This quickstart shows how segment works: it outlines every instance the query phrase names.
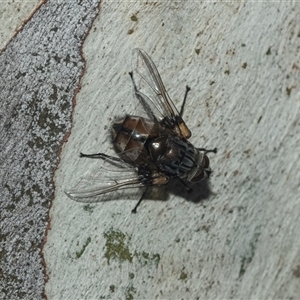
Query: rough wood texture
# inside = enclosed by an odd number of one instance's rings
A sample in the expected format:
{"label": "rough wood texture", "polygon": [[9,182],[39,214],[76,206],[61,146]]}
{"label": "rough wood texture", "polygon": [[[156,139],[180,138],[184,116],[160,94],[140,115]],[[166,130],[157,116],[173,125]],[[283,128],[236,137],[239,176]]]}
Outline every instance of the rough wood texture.
{"label": "rough wood texture", "polygon": [[0,244],[1,254],[0,299],[41,299],[44,289],[45,275],[41,250],[45,236],[51,199],[54,197],[53,175],[58,161],[59,149],[63,139],[71,126],[72,101],[75,91],[78,87],[84,64],[80,51],[83,40],[98,10],[98,1],[65,2],[49,1],[43,5],[39,9],[15,37],[10,42],[0,56],[0,88],[1,92],[0,113],[0,126],[1,130],[0,147],[0,185],[1,227]]}

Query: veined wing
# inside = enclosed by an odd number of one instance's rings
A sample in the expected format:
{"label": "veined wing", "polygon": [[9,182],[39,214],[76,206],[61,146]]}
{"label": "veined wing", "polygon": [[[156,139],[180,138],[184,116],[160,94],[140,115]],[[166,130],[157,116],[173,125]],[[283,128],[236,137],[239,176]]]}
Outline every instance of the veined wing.
{"label": "veined wing", "polygon": [[120,190],[132,188],[138,188],[144,186],[141,176],[137,174],[137,169],[133,166],[119,158],[107,155],[103,153],[87,154],[79,153],[82,158],[86,157],[98,160],[97,168],[92,171],[89,171],[88,175],[82,176],[74,187],[65,191],[66,195],[73,200],[78,201],[76,202],[92,203],[108,200],[118,199]]}
{"label": "veined wing", "polygon": [[147,53],[140,49],[134,49],[133,68],[133,72],[135,87],[135,93],[145,108],[156,120],[161,122],[165,126],[173,130],[178,135],[187,139],[191,136],[191,132],[186,125],[168,94],[161,79],[160,75],[153,61]]}
{"label": "veined wing", "polygon": [[102,170],[101,174],[81,178],[74,188],[66,191],[65,192],[68,197],[78,202],[89,203],[94,203],[103,201],[108,200],[113,200],[120,197],[119,191],[126,189],[145,187],[140,177],[133,169],[128,171],[112,172],[108,173],[107,170]]}

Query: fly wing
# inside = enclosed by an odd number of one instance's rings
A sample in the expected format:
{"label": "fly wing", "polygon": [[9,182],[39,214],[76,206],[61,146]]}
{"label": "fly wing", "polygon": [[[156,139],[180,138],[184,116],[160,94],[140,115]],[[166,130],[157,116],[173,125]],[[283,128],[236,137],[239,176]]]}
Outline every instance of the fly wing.
{"label": "fly wing", "polygon": [[188,139],[192,134],[184,122],[174,104],[170,98],[165,88],[155,64],[147,53],[140,49],[134,49],[133,68],[133,72],[136,95],[146,110],[148,112],[153,116],[155,120],[162,123],[166,127],[171,129],[178,135]]}
{"label": "fly wing", "polygon": [[73,200],[78,202],[89,203],[95,203],[107,200],[114,200],[120,198],[120,196],[124,196],[120,192],[121,190],[128,189],[143,187],[145,186],[136,172],[132,169],[127,171],[121,170],[118,172],[111,171],[109,172],[101,168],[101,171],[96,174],[91,175],[81,178],[74,188],[69,190],[65,191],[66,195]]}

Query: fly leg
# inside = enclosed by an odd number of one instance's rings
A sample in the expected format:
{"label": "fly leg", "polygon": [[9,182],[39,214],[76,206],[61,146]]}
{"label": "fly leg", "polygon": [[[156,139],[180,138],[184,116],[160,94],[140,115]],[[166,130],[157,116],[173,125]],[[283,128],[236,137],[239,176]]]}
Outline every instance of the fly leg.
{"label": "fly leg", "polygon": [[133,77],[133,72],[129,72],[129,74],[133,83],[135,93],[136,95],[138,91],[134,80]]}
{"label": "fly leg", "polygon": [[217,148],[212,149],[198,148],[197,149],[197,150],[202,151],[204,151],[205,155],[207,153],[213,152],[211,153],[217,153]]}
{"label": "fly leg", "polygon": [[187,84],[185,94],[183,102],[181,106],[180,113],[179,112],[180,117],[182,117],[184,109],[184,108],[186,101],[188,93],[191,89]]}
{"label": "fly leg", "polygon": [[148,188],[148,186],[147,186],[144,191],[141,197],[138,202],[132,210],[131,212],[135,214],[137,211],[137,207],[139,206],[143,199],[145,195]]}
{"label": "fly leg", "polygon": [[132,214],[137,212],[137,208],[143,200],[149,186],[159,186],[166,185],[169,181],[169,177],[164,174],[160,173],[154,173],[145,165],[140,165],[138,169],[138,175],[140,179],[140,181],[145,187],[145,189],[143,193],[138,202],[132,210]]}
{"label": "fly leg", "polygon": [[121,158],[111,156],[103,153],[89,154],[80,153],[80,157],[95,158],[108,159],[112,161],[119,162],[125,163],[124,162]]}

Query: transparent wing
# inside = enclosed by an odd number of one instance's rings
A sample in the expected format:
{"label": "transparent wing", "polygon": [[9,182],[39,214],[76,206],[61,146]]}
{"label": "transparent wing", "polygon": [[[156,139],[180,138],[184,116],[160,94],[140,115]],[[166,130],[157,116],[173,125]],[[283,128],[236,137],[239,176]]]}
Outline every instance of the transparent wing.
{"label": "transparent wing", "polygon": [[142,182],[140,177],[137,173],[134,168],[129,169],[125,171],[122,167],[120,170],[107,170],[104,168],[100,167],[98,172],[81,178],[75,186],[71,189],[65,191],[66,195],[73,200],[78,202],[89,203],[94,203],[109,200],[113,200],[118,198],[122,195],[121,190],[128,189],[144,187],[145,186]]}
{"label": "transparent wing", "polygon": [[155,119],[174,131],[178,135],[185,138],[189,138],[192,134],[184,122],[174,104],[170,98],[165,88],[155,64],[147,53],[140,49],[134,49],[133,56],[133,77],[135,85],[135,91],[136,95],[144,107]]}

